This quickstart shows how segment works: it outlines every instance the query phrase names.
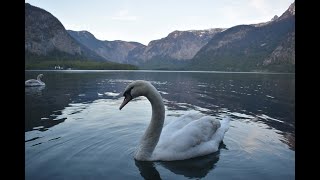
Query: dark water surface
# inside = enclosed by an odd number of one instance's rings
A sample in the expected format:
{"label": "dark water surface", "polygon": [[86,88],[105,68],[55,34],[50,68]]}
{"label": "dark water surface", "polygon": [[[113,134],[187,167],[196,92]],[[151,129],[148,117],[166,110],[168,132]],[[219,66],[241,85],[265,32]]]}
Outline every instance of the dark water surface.
{"label": "dark water surface", "polygon": [[[221,179],[273,179],[295,179],[295,74],[230,73],[138,71],[25,71],[26,79],[35,78],[40,73],[44,74],[43,80],[47,85],[41,88],[25,87],[25,176],[27,180],[48,179]],[[146,98],[139,98],[128,104],[123,110],[119,111],[119,107],[123,99],[121,93],[129,82],[140,79],[148,80],[159,90],[164,100],[166,108],[166,123],[190,111],[198,111],[212,116],[221,117],[228,115],[232,118],[229,130],[226,134],[218,152],[205,156],[182,161],[164,162],[140,162],[134,160],[133,154],[146,127],[151,117],[151,107]]]}

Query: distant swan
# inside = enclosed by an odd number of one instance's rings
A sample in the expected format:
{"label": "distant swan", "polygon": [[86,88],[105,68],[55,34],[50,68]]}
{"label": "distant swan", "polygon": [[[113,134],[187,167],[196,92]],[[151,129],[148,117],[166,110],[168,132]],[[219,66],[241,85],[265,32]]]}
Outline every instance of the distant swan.
{"label": "distant swan", "polygon": [[125,89],[123,95],[125,98],[119,108],[120,110],[129,102],[133,99],[139,96],[145,96],[150,101],[152,108],[152,115],[150,123],[143,136],[140,142],[140,144],[134,156],[135,160],[148,161],[152,161],[161,160],[165,161],[182,160],[209,154],[217,151],[220,143],[223,139],[225,133],[229,127],[230,118],[227,117],[220,121],[210,116],[206,116],[200,113],[191,113],[184,115],[168,124],[163,128],[165,116],[165,109],[162,98],[160,94],[152,84],[146,81],[138,80],[129,84]]}
{"label": "distant swan", "polygon": [[25,82],[25,86],[45,86],[45,83],[41,81],[41,79],[43,76],[43,74],[39,74],[37,77],[37,81],[36,79],[30,79],[26,81]]}

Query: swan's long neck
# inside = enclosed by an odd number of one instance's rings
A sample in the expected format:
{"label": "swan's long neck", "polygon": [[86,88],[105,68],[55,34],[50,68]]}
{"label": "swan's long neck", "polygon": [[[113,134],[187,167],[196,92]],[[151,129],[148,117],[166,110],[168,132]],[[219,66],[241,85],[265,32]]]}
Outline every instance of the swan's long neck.
{"label": "swan's long neck", "polygon": [[163,126],[164,122],[165,114],[165,109],[162,98],[158,91],[152,86],[148,92],[146,96],[149,101],[150,101],[152,108],[152,115],[150,123],[142,138],[139,146],[135,156],[135,159],[140,160],[149,160],[159,140]]}
{"label": "swan's long neck", "polygon": [[38,74],[37,79],[38,81],[43,82],[41,80],[41,76],[39,75]]}

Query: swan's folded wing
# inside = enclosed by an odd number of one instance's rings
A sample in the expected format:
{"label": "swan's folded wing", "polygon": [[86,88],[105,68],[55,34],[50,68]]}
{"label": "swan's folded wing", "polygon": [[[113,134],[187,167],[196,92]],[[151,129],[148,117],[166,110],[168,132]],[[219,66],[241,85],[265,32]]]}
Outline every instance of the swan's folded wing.
{"label": "swan's folded wing", "polygon": [[169,134],[172,135],[172,133],[183,128],[191,122],[196,120],[200,119],[200,118],[205,116],[204,114],[197,112],[191,112],[186,114],[185,114],[175,119],[170,122],[164,127],[162,131],[162,135],[161,136],[164,134],[165,135]]}
{"label": "swan's folded wing", "polygon": [[192,121],[186,125],[182,128],[178,129],[169,129],[173,131],[169,132],[164,132],[164,135],[161,135],[161,138],[159,142],[159,148],[165,148],[163,149],[169,148],[173,151],[178,152],[182,152],[195,147],[203,143],[210,141],[212,137],[217,130],[220,126],[220,121],[215,119],[209,116],[205,116],[197,120]]}
{"label": "swan's folded wing", "polygon": [[30,79],[26,81],[25,80],[25,85],[27,86],[30,85],[28,86],[36,85],[40,84],[39,81],[38,81],[34,79]]}
{"label": "swan's folded wing", "polygon": [[206,116],[201,118],[197,120],[192,121],[181,129],[176,129],[171,132],[167,131],[168,134],[163,135],[161,134],[160,140],[153,154],[153,160],[163,160],[167,161],[174,160],[181,160],[204,155],[215,152],[219,149],[219,143],[223,140],[225,132],[228,130],[229,126],[230,118],[226,118],[221,121],[213,118],[213,117]]}
{"label": "swan's folded wing", "polygon": [[26,83],[38,83],[38,81],[34,79],[30,79],[26,81],[24,82]]}

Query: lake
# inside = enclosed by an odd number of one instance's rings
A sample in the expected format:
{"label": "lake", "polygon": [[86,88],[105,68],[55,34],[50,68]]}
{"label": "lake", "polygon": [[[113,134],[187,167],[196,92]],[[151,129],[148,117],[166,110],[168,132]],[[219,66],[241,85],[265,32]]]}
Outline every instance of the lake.
{"label": "lake", "polygon": [[[151,71],[75,71],[62,70],[58,71],[25,71],[25,79],[35,78],[40,73],[44,74],[42,80],[46,83],[46,87],[25,87],[25,178],[30,180],[45,179],[181,179],[242,179],[246,180],[267,179],[295,179],[295,74],[243,73]],[[167,162],[160,161],[154,162],[143,162],[134,160],[133,155],[141,137],[151,118],[151,106],[148,100],[144,97],[134,100],[128,104],[120,111],[119,107],[123,100],[122,92],[129,83],[139,79],[150,81],[159,91],[163,98],[166,110],[165,124],[188,112],[199,112],[219,118],[226,116],[231,116],[230,126],[217,152],[204,156],[186,160]]]}

